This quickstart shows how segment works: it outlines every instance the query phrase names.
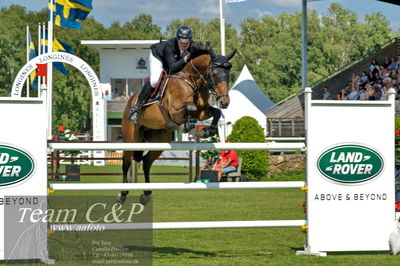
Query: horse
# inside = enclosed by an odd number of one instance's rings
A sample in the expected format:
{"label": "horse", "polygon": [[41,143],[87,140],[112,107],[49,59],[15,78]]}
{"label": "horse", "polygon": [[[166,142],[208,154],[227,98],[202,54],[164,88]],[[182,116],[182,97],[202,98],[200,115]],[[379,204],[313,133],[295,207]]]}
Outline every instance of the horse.
{"label": "horse", "polygon": [[[171,142],[172,130],[180,129],[186,133],[195,127],[195,122],[205,120],[213,117],[211,125],[202,129],[197,135],[201,138],[206,138],[216,134],[218,121],[221,115],[221,111],[208,103],[210,93],[214,95],[220,108],[227,108],[230,101],[228,93],[229,72],[232,66],[229,60],[235,55],[236,49],[226,56],[215,54],[212,48],[208,48],[206,53],[196,57],[187,63],[181,71],[174,75],[166,76],[166,86],[161,99],[154,104],[143,106],[138,115],[138,123],[134,124],[129,119],[130,110],[134,105],[137,99],[139,92],[135,93],[129,100],[124,110],[122,122],[122,137],[124,142],[134,143],[145,142],[152,142],[167,143]],[[162,151],[149,151],[145,156],[143,151],[123,151],[123,182],[128,183],[128,173],[130,170],[132,162],[132,157],[137,162],[143,161],[143,170],[146,184],[150,182],[150,169],[154,161],[161,155]],[[140,197],[141,204],[146,204],[150,199],[151,191],[145,191]],[[126,200],[128,191],[121,191],[117,198],[117,202],[122,203]]]}

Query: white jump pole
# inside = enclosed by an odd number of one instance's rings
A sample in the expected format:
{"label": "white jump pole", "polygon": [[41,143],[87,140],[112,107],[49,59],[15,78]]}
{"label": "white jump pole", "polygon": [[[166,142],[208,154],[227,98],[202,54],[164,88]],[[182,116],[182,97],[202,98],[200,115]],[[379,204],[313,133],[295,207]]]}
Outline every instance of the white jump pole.
{"label": "white jump pole", "polygon": [[118,150],[135,151],[146,150],[150,151],[159,150],[209,150],[213,149],[218,150],[268,150],[272,151],[277,150],[281,151],[294,150],[302,150],[306,147],[304,143],[49,143],[48,146],[50,150],[101,150]]}
{"label": "white jump pole", "polygon": [[258,221],[210,221],[188,222],[167,222],[145,223],[118,223],[86,224],[50,224],[50,231],[77,231],[81,228],[87,228],[90,226],[95,226],[102,231],[125,230],[149,230],[172,229],[192,229],[233,228],[253,228],[276,227],[299,227],[307,225],[305,220],[260,220]]}
{"label": "white jump pole", "polygon": [[63,190],[68,191],[79,190],[83,191],[96,190],[195,190],[228,189],[268,189],[297,188],[301,188],[305,186],[305,181],[281,181],[279,182],[234,182],[212,183],[107,183],[106,185],[103,183],[91,183],[69,184],[49,184],[49,187],[54,190]]}

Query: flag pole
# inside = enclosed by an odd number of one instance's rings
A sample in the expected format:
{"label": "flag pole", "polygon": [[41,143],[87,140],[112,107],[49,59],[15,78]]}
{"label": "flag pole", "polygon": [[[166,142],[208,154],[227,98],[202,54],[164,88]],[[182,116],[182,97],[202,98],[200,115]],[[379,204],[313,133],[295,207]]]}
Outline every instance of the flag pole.
{"label": "flag pole", "polygon": [[[38,23],[38,47],[37,45],[38,49],[38,56],[42,55],[41,54],[41,23]],[[38,85],[37,84],[38,89],[37,91],[38,95],[38,98],[40,98],[41,94],[41,77],[39,76],[37,77],[38,81],[37,79]]]}
{"label": "flag pole", "polygon": [[222,0],[219,0],[220,14],[220,26],[221,44],[221,55],[225,55],[225,23],[223,13]]}
{"label": "flag pole", "polygon": [[[52,69],[53,64],[52,63],[48,63],[47,70],[47,104],[48,110],[47,108],[48,129],[48,139],[52,139],[52,87],[53,67]],[[50,17],[48,23],[48,53],[54,52],[53,51],[53,16],[54,0],[50,0],[51,7],[50,10]]]}
{"label": "flag pole", "polygon": [[[30,38],[29,25],[27,25],[26,28],[26,37],[27,43],[26,50],[27,62],[29,62],[30,43]],[[27,81],[26,79],[26,84],[27,92],[26,96],[29,97],[29,89],[30,77],[29,75]]]}

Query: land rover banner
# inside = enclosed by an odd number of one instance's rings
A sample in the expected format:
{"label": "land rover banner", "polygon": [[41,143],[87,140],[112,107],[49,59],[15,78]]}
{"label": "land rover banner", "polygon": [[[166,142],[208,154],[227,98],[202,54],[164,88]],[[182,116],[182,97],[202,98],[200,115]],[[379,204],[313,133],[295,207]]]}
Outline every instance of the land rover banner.
{"label": "land rover banner", "polygon": [[382,157],[377,151],[365,146],[354,144],[345,144],[343,145],[338,145],[331,148],[322,153],[318,159],[317,166],[320,173],[330,180],[345,184],[353,184],[365,182],[372,179],[380,174],[383,169],[384,163]]}
{"label": "land rover banner", "polygon": [[[9,220],[15,216],[11,210],[20,210],[21,208],[46,209],[47,183],[47,152],[46,127],[46,109],[42,100],[38,98],[24,99],[0,98],[0,123],[2,130],[0,130],[0,260],[29,259],[38,259],[48,263],[47,242],[47,222],[31,224],[27,222],[19,222]],[[35,218],[36,213],[31,217]]]}
{"label": "land rover banner", "polygon": [[312,100],[310,96],[306,101],[307,125],[307,204],[308,236],[307,245],[313,252],[340,251],[380,251],[389,250],[388,239],[394,228],[395,211],[394,202],[394,100],[369,102],[365,101],[322,101]]}

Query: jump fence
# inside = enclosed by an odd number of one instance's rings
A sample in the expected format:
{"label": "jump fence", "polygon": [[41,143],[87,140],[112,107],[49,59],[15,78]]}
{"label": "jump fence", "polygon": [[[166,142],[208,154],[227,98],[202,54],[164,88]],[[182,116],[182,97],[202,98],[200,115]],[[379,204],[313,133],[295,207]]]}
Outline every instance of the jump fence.
{"label": "jump fence", "polygon": [[[394,195],[394,93],[391,89],[388,101],[329,101],[311,100],[311,89],[307,88],[305,92],[305,118],[306,138],[305,143],[299,142],[235,143],[68,143],[47,143],[46,129],[47,121],[36,117],[46,117],[46,102],[42,99],[0,98],[0,114],[14,114],[0,116],[0,123],[7,126],[5,130],[0,130],[0,159],[2,170],[0,178],[0,198],[13,197],[47,197],[48,189],[69,191],[76,190],[168,190],[249,189],[302,188],[306,193],[307,220],[247,221],[215,221],[178,223],[174,222],[143,224],[107,224],[108,230],[122,230],[121,228],[139,229],[148,226],[154,229],[178,229],[211,228],[303,226],[307,227],[307,239],[304,251],[295,254],[325,255],[330,251],[390,251],[388,240],[395,226]],[[306,153],[306,180],[301,182],[252,182],[230,183],[167,183],[145,184],[135,183],[119,184],[82,183],[74,184],[66,183],[48,184],[46,159],[48,151],[89,150],[98,151],[121,150],[212,150],[255,150],[286,151],[301,150]],[[0,260],[11,256],[5,248],[5,232],[12,230],[6,225],[0,228]],[[4,205],[0,205],[0,219],[6,222]],[[35,259],[38,257],[21,254],[17,259]],[[10,246],[18,242],[18,238],[7,238],[7,242]],[[31,243],[23,243],[27,246],[34,245],[35,237],[30,237]],[[47,234],[47,226],[44,226],[41,233]],[[47,247],[47,239],[41,239],[43,245]],[[26,128],[35,128],[27,135]],[[345,119],[350,115],[358,119]],[[56,225],[50,225],[55,231]]]}

